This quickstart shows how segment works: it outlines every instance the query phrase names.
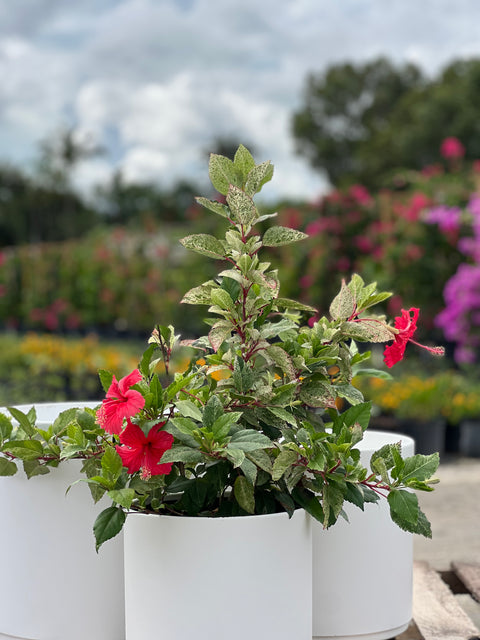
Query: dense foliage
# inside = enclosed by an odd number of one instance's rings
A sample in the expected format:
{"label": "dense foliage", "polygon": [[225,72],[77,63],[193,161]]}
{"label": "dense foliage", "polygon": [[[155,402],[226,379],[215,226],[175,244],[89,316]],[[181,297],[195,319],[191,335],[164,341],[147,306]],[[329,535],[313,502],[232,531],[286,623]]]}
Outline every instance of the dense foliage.
{"label": "dense foliage", "polygon": [[[15,430],[4,418],[0,421],[3,443],[0,469],[4,476],[16,473],[16,458],[24,461],[30,474],[44,473],[62,458],[86,457],[84,470],[96,501],[106,492],[114,504],[100,513],[94,525],[97,548],[121,530],[128,510],[194,516],[232,516],[304,509],[328,528],[343,514],[345,501],[363,509],[365,504],[387,498],[392,519],[404,530],[430,536],[432,531],[412,489],[431,491],[431,477],[438,465],[438,455],[402,457],[400,444],[386,445],[373,454],[368,470],[361,462],[357,446],[369,422],[371,406],[352,383],[353,375],[376,373],[363,367],[370,353],[360,353],[355,342],[386,343],[385,360],[389,366],[402,359],[408,342],[413,341],[418,310],[404,311],[392,326],[372,309],[391,295],[353,275],[331,302],[328,314],[309,325],[304,322],[316,309],[281,296],[277,270],[261,257],[264,248],[290,245],[304,238],[304,233],[276,224],[258,234],[257,225],[265,221],[252,199],[271,178],[274,170],[269,161],[256,165],[247,148],[240,146],[233,161],[212,153],[209,178],[227,202],[199,198],[198,203],[223,221],[223,235],[193,234],[182,238],[183,246],[220,264],[216,277],[186,291],[182,304],[208,306],[208,334],[187,343],[197,352],[187,370],[163,386],[155,369],[162,360],[168,372],[171,354],[179,339],[173,327],[157,326],[138,368],[119,380],[110,371],[99,372],[106,395],[99,410],[64,414],[47,430],[36,429],[34,409],[28,415],[11,410],[19,425]],[[340,413],[335,406],[339,400],[348,400],[350,408]]]}

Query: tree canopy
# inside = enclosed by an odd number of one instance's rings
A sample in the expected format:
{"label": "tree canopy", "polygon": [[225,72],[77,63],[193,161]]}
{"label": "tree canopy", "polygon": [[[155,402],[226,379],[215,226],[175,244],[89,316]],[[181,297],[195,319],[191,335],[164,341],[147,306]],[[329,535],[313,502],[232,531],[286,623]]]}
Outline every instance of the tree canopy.
{"label": "tree canopy", "polygon": [[437,161],[442,140],[450,135],[458,138],[466,145],[466,158],[480,157],[480,124],[476,110],[480,95],[480,60],[476,59],[452,62],[437,77],[429,79],[413,64],[396,66],[385,58],[358,65],[350,63],[334,65],[321,74],[312,74],[307,78],[302,107],[293,116],[292,127],[298,153],[306,156],[314,167],[324,171],[334,186],[359,182],[371,187],[382,186],[394,170],[405,167],[416,169]]}

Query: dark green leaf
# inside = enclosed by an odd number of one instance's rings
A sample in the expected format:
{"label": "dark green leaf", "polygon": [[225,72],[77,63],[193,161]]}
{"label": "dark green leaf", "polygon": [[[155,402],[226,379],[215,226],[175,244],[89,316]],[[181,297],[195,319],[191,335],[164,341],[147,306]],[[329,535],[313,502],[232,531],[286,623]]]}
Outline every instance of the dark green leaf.
{"label": "dark green leaf", "polygon": [[110,372],[106,370],[100,369],[98,372],[99,377],[103,390],[107,393],[111,385],[113,378],[113,373]]}
{"label": "dark green leaf", "polygon": [[17,472],[17,467],[15,463],[3,457],[0,457],[0,476],[14,476]]}
{"label": "dark green leaf", "polygon": [[97,517],[93,527],[96,543],[96,548],[97,552],[102,544],[116,535],[122,530],[126,517],[126,516],[122,508],[114,506],[111,506],[100,513]]}
{"label": "dark green leaf", "polygon": [[254,486],[249,482],[245,476],[242,475],[237,477],[234,484],[234,496],[241,508],[245,510],[248,513],[254,514],[255,510]]}

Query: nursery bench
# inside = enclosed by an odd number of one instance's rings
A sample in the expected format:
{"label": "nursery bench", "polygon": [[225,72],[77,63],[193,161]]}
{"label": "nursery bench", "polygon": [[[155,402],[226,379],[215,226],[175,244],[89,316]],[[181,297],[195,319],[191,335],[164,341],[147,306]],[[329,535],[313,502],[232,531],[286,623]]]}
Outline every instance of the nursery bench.
{"label": "nursery bench", "polygon": [[[397,640],[469,640],[480,639],[480,631],[467,614],[465,609],[474,611],[477,606],[480,615],[480,564],[457,562],[452,562],[450,571],[435,571],[425,562],[415,562],[413,576],[413,620],[408,629],[397,638]],[[467,595],[469,607],[461,607],[459,594]]]}

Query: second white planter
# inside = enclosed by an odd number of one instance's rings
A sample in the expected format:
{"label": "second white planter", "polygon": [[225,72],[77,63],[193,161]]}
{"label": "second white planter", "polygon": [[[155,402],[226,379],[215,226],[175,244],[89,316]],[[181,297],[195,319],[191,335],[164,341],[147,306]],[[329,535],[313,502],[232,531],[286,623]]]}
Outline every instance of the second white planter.
{"label": "second white planter", "polygon": [[[341,640],[358,638],[364,640],[381,640],[395,637],[407,628],[412,614],[412,588],[413,542],[412,535],[403,531],[391,521],[387,501],[383,499],[378,503],[365,505],[365,511],[351,505],[345,505],[349,523],[341,517],[334,526],[325,531],[317,521],[313,523],[313,638],[317,640]],[[368,467],[372,454],[384,445],[401,441],[403,456],[409,456],[414,454],[414,442],[411,438],[392,433],[368,430],[359,446],[362,463]]]}

